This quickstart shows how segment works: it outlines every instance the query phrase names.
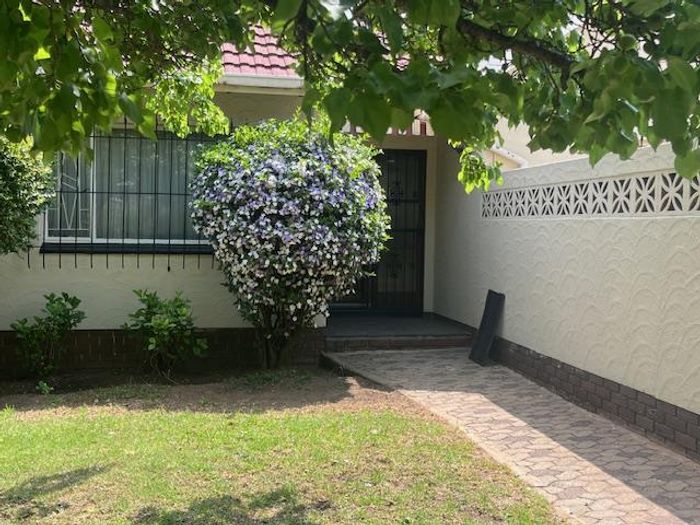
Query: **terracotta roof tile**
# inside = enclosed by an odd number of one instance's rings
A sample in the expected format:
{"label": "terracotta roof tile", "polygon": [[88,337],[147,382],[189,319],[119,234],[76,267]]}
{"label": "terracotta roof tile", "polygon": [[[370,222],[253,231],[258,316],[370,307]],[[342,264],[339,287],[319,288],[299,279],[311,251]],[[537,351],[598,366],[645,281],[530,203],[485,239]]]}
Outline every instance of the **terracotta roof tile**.
{"label": "terracotta roof tile", "polygon": [[227,43],[222,46],[223,66],[226,74],[256,75],[267,76],[297,76],[294,66],[294,58],[278,46],[275,38],[262,28],[256,26],[252,49],[238,50],[232,43]]}

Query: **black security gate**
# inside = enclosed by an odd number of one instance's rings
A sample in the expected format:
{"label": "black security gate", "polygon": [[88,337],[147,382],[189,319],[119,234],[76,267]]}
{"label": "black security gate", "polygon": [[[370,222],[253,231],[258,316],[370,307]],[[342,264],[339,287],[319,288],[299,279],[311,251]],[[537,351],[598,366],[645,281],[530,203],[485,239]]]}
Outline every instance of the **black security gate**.
{"label": "black security gate", "polygon": [[385,150],[377,159],[382,171],[381,182],[385,192],[391,221],[390,239],[379,263],[373,270],[375,275],[358,283],[356,293],[337,302],[332,307],[333,312],[419,315],[423,309],[424,247],[426,152],[410,150]]}

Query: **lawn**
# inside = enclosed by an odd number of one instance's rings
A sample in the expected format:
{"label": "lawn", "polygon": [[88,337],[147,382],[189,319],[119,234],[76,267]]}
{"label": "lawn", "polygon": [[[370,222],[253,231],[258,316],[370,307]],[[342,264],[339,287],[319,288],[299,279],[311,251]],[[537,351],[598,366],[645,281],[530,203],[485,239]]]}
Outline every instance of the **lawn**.
{"label": "lawn", "polygon": [[127,385],[66,394],[0,396],[0,448],[0,523],[95,524],[331,524],[560,523],[546,502],[504,468],[494,463],[457,431],[417,408],[400,394],[379,390],[375,386],[321,372],[292,372],[279,375],[259,374],[201,385]]}

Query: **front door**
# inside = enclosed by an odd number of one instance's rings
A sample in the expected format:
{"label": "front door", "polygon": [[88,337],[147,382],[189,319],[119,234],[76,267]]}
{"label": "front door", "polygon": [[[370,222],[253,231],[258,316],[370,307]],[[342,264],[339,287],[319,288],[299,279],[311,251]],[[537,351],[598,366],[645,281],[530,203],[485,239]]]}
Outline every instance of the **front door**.
{"label": "front door", "polygon": [[331,310],[335,313],[347,312],[385,314],[420,315],[423,309],[425,188],[426,166],[426,152],[421,150],[386,150],[376,159],[381,168],[381,184],[385,192],[391,222],[390,239],[378,265],[373,269],[374,275],[359,282],[355,293],[333,304]]}

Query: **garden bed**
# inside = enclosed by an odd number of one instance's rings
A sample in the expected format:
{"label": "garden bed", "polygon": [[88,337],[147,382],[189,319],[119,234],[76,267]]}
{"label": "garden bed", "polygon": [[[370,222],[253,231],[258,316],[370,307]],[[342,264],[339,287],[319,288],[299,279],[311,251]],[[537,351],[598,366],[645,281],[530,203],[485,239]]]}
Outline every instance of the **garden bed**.
{"label": "garden bed", "polygon": [[494,463],[462,435],[395,392],[384,391],[371,384],[316,370],[296,370],[280,372],[261,372],[202,384],[172,385],[145,383],[105,387],[65,394],[0,395],[0,442],[0,522],[25,524],[214,524],[497,523],[558,523],[547,503],[501,466]]}

